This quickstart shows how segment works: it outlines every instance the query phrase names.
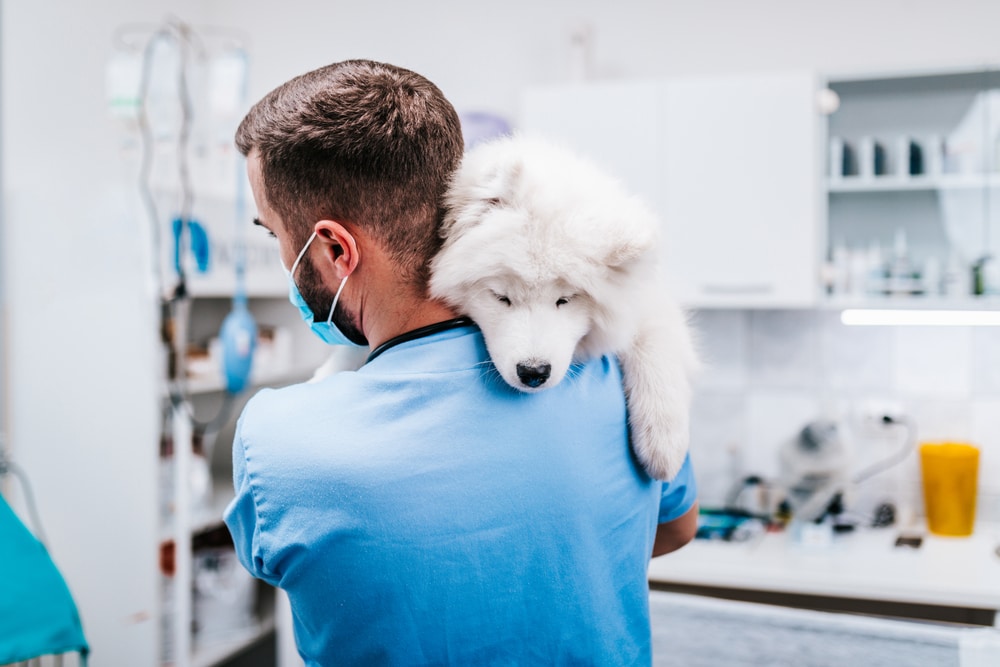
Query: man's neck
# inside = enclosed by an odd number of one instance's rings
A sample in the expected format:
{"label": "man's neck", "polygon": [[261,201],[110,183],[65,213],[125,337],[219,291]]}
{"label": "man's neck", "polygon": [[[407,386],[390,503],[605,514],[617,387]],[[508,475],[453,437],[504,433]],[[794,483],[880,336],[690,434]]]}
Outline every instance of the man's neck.
{"label": "man's neck", "polygon": [[[452,319],[458,316],[456,312],[441,302],[400,294],[398,298],[391,299],[392,303],[385,304],[380,307],[373,303],[365,310],[362,326],[370,347],[374,349],[386,341],[416,329]],[[369,310],[371,305],[376,305],[374,310]]]}
{"label": "man's neck", "polygon": [[442,302],[428,298],[425,286],[415,285],[401,278],[399,266],[380,245],[358,232],[359,243],[364,242],[365,260],[359,272],[363,287],[363,301],[360,305],[360,327],[369,343],[370,349],[374,349],[386,341],[416,329],[452,319],[460,315]]}

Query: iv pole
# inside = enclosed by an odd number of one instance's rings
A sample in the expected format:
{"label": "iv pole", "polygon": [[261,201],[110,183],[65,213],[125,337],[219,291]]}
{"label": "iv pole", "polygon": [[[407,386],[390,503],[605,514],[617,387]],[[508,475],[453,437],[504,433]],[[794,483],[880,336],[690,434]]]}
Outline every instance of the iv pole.
{"label": "iv pole", "polygon": [[178,87],[181,121],[177,143],[181,194],[179,247],[183,247],[192,215],[193,194],[187,160],[187,152],[193,112],[189,89],[188,72],[192,56],[202,55],[203,46],[190,26],[173,18],[158,26],[127,26],[118,32],[117,39],[125,44],[125,33],[135,31],[150,34],[142,50],[143,69],[137,113],[144,149],[139,181],[142,199],[151,223],[154,249],[153,265],[156,294],[161,306],[161,334],[168,353],[167,385],[170,402],[170,436],[173,442],[173,481],[174,517],[172,534],[174,567],[173,616],[171,632],[172,664],[176,667],[190,667],[193,659],[192,623],[193,607],[192,501],[189,483],[193,462],[194,417],[187,399],[185,368],[186,347],[191,306],[189,291],[182,261],[177,261],[177,283],[169,293],[164,288],[161,270],[160,217],[150,183],[155,139],[148,115],[149,89],[155,48],[163,41],[179,50]]}

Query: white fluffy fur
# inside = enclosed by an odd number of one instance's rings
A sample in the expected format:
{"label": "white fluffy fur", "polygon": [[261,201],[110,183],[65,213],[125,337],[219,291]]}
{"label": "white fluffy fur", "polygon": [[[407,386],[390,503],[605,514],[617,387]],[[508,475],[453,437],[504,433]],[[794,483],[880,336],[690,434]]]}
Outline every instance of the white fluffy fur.
{"label": "white fluffy fur", "polygon": [[[466,155],[447,195],[442,249],[433,261],[430,293],[478,322],[497,371],[510,386],[523,391],[539,391],[560,383],[573,360],[616,353],[622,365],[634,454],[652,477],[673,479],[683,462],[689,441],[690,377],[698,363],[687,321],[658,272],[658,222],[649,210],[594,165],[554,146],[521,136],[479,145]],[[550,378],[538,388],[525,385],[517,374],[517,365],[551,365]]]}

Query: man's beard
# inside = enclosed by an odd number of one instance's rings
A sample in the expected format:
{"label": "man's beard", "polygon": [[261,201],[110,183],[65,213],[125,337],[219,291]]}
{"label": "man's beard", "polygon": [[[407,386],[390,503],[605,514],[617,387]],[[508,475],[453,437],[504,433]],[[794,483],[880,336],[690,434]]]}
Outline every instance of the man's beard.
{"label": "man's beard", "polygon": [[[336,292],[327,288],[321,281],[319,273],[312,264],[307,254],[300,262],[298,269],[298,288],[304,300],[312,312],[315,322],[326,322],[330,314],[330,307],[335,297]],[[368,345],[367,339],[357,323],[357,318],[347,312],[341,299],[333,312],[332,321],[349,340],[360,345]]]}

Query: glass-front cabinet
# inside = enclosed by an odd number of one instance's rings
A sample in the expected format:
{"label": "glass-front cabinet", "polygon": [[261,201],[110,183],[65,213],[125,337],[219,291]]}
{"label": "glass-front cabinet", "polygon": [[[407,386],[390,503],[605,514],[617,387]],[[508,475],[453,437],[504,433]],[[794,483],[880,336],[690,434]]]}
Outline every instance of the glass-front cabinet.
{"label": "glass-front cabinet", "polygon": [[984,69],[903,76],[877,76],[831,79],[821,101],[830,113],[825,167],[827,196],[826,257],[821,279],[828,304],[860,306],[993,308],[1000,300],[1000,70]]}

